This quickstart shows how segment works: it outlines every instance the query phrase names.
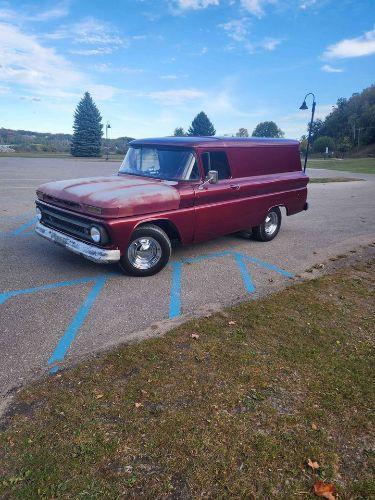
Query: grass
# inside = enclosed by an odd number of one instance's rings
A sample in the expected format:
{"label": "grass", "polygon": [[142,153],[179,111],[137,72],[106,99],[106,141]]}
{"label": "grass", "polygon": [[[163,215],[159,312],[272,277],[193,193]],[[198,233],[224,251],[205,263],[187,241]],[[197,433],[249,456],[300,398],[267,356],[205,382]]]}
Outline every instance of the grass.
{"label": "grass", "polygon": [[310,178],[310,183],[321,183],[340,182],[346,182],[359,181],[363,181],[363,179],[355,178],[335,177],[325,178],[321,177],[323,178]]}
{"label": "grass", "polygon": [[[374,401],[372,341],[375,263],[366,264],[294,286],[262,300],[244,303],[204,319],[190,321],[163,337],[121,347],[108,354],[23,389],[5,419],[0,437],[0,497],[9,498],[248,498],[312,498],[311,487],[317,479],[334,483],[342,499],[370,498],[375,495],[373,475],[373,409]],[[315,473],[305,464],[309,458],[318,461],[320,467]]]}
{"label": "grass", "polygon": [[308,162],[307,168],[318,168],[334,170],[345,171],[356,173],[375,174],[375,158],[348,158],[343,160],[335,159],[310,159]]}

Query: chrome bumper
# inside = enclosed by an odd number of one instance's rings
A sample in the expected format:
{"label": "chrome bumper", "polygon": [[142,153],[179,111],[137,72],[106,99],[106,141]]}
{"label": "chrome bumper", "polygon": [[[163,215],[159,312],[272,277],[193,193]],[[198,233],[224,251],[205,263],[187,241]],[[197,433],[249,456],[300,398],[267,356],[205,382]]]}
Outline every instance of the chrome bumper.
{"label": "chrome bumper", "polygon": [[120,261],[120,250],[116,249],[114,250],[110,250],[99,248],[93,245],[87,244],[53,229],[47,227],[38,222],[37,221],[35,228],[35,232],[41,236],[59,245],[63,246],[69,250],[86,258],[97,263],[108,263]]}

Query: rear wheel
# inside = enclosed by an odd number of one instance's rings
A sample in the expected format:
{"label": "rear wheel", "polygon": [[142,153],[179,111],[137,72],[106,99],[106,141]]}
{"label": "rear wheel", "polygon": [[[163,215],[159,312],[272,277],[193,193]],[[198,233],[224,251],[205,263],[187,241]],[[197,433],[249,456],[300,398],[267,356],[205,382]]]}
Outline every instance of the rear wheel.
{"label": "rear wheel", "polygon": [[152,224],[148,224],[140,227],[134,231],[127,248],[119,263],[120,268],[124,273],[135,276],[150,276],[157,273],[166,266],[171,255],[171,243],[167,235],[162,229],[157,226]]}
{"label": "rear wheel", "polygon": [[253,237],[259,241],[264,241],[262,242],[270,241],[275,238],[278,233],[280,229],[282,216],[279,207],[274,207],[268,212],[264,221],[261,225],[257,226],[252,229],[252,233]]}

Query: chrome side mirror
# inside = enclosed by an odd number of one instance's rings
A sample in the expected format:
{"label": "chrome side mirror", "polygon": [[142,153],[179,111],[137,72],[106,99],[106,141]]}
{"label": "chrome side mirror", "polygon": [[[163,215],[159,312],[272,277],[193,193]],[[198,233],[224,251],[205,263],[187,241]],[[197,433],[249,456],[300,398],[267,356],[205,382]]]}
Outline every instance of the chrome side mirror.
{"label": "chrome side mirror", "polygon": [[207,179],[211,184],[217,184],[218,182],[218,171],[214,170],[209,170],[208,174]]}
{"label": "chrome side mirror", "polygon": [[209,170],[208,173],[208,174],[204,182],[199,185],[198,189],[201,190],[205,187],[204,186],[208,184],[208,183],[213,184],[217,184],[218,182],[218,171],[213,170]]}

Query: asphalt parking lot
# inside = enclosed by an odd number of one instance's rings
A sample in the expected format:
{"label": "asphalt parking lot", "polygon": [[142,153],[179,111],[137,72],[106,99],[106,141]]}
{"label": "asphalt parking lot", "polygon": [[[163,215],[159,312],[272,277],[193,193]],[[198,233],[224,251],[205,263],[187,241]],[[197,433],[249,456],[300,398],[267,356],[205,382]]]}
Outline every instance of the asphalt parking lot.
{"label": "asphalt parking lot", "polygon": [[365,180],[356,182],[314,184],[309,187],[309,210],[283,220],[281,232],[274,241],[267,243],[245,240],[233,235],[194,246],[175,248],[169,266],[158,275],[148,278],[132,278],[120,274],[116,266],[99,266],[42,239],[33,233],[35,188],[50,180],[114,174],[120,163],[66,159],[0,157],[0,259],[1,265],[0,288],[0,395],[4,395],[26,381],[46,373],[55,371],[84,356],[101,351],[119,343],[161,333],[177,321],[192,314],[204,314],[242,299],[254,298],[288,284],[312,265],[375,240],[375,176],[316,170],[309,172],[314,177],[357,177]]}

